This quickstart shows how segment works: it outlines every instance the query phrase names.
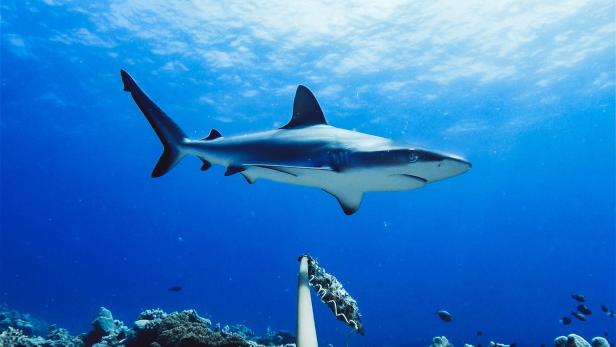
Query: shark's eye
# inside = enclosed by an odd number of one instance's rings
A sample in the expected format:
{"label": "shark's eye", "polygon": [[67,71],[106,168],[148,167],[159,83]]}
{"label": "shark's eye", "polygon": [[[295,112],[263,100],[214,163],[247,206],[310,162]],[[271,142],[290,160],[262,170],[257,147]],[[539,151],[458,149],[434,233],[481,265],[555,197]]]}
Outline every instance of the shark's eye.
{"label": "shark's eye", "polygon": [[419,158],[415,151],[410,150],[408,155],[409,161],[410,162],[412,163],[416,162]]}

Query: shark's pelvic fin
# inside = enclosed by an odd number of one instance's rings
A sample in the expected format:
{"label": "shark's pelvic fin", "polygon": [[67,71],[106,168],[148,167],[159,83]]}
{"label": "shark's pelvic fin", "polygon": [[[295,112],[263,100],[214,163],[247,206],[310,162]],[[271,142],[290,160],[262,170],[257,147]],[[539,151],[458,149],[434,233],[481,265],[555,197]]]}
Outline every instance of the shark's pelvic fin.
{"label": "shark's pelvic fin", "polygon": [[293,113],[290,121],[280,129],[290,129],[299,127],[303,127],[320,124],[327,124],[325,117],[313,93],[306,87],[302,85],[299,85],[296,91],[293,108]]}
{"label": "shark's pelvic fin", "polygon": [[341,207],[346,215],[351,215],[355,213],[360,207],[363,197],[363,192],[359,190],[350,189],[338,191],[324,189],[322,190],[330,194],[335,197],[338,201]]}
{"label": "shark's pelvic fin", "polygon": [[163,153],[160,158],[152,173],[152,177],[158,177],[163,175],[173,168],[185,155],[182,150],[182,146],[186,140],[186,136],[182,130],[145,94],[133,79],[126,71],[121,70],[121,75],[124,91],[130,92],[132,97],[137,105],[143,113],[162,143],[164,148]]}
{"label": "shark's pelvic fin", "polygon": [[205,171],[209,169],[211,167],[211,163],[205,159],[204,158],[200,158],[201,162],[202,160],[202,165],[200,169],[201,171]]}
{"label": "shark's pelvic fin", "polygon": [[225,176],[229,176],[234,174],[239,173],[246,170],[246,168],[242,166],[228,166],[224,174]]}
{"label": "shark's pelvic fin", "polygon": [[218,131],[216,129],[212,129],[208,136],[202,139],[203,140],[207,141],[208,140],[213,140],[222,137],[222,134]]}

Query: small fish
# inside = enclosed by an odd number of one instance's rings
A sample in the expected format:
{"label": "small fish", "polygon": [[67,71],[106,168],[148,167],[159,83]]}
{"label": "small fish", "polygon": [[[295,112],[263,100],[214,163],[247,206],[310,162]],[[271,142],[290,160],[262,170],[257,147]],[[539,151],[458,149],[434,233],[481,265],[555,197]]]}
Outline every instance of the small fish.
{"label": "small fish", "polygon": [[581,304],[579,305],[578,306],[578,311],[586,315],[591,315],[592,313],[592,312],[586,305],[582,304]]}
{"label": "small fish", "polygon": [[477,331],[476,334],[478,336],[483,336],[483,332],[481,331]]}
{"label": "small fish", "polygon": [[608,337],[608,333],[606,330],[604,333],[604,337]]}
{"label": "small fish", "polygon": [[615,313],[612,309],[607,315],[612,318],[616,317],[616,311]]}
{"label": "small fish", "polygon": [[572,298],[577,301],[580,302],[585,302],[585,296],[581,294],[572,294]]}
{"label": "small fish", "polygon": [[608,313],[609,311],[608,307],[605,305],[601,305],[601,309],[604,313]]}
{"label": "small fish", "polygon": [[572,312],[572,315],[578,319],[582,321],[586,321],[586,318],[584,314],[577,312]]}
{"label": "small fish", "polygon": [[569,325],[571,323],[571,319],[568,317],[564,317],[558,321],[560,322],[560,323],[564,325]]}
{"label": "small fish", "polygon": [[173,286],[169,288],[168,287],[168,291],[175,292],[180,292],[183,288],[180,286],[179,286],[175,285],[177,286]]}
{"label": "small fish", "polygon": [[447,322],[451,322],[453,318],[453,316],[448,312],[444,310],[441,310],[437,311],[437,314],[442,321]]}

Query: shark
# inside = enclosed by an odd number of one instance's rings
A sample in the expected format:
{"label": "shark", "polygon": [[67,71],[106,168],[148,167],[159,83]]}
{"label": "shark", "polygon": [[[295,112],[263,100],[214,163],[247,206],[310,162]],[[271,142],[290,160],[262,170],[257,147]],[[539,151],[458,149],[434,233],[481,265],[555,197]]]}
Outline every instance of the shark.
{"label": "shark", "polygon": [[315,96],[306,86],[299,85],[296,90],[291,117],[287,124],[277,129],[234,136],[223,136],[217,129],[212,129],[207,137],[200,139],[190,139],[166,113],[153,102],[125,70],[121,70],[123,90],[130,93],[135,103],[144,115],[163,145],[163,152],[152,172],[152,177],[160,177],[168,172],[187,156],[195,156],[201,160],[201,170],[206,171],[213,165],[220,165],[226,168],[224,176],[241,175],[250,185],[261,178],[283,183],[318,188],[336,198],[344,213],[349,216],[359,211],[365,192],[388,192],[414,190],[434,182],[462,174],[471,168],[471,163],[460,157],[416,147],[401,146],[386,138],[339,128],[329,125]]}

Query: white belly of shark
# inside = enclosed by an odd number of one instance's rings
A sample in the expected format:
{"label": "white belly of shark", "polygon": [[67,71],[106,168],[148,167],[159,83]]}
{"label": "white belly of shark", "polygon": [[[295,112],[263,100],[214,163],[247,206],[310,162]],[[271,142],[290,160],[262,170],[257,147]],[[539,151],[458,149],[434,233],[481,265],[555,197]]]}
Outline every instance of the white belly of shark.
{"label": "white belly of shark", "polygon": [[288,124],[276,130],[231,137],[224,137],[214,128],[207,137],[199,140],[188,139],[183,131],[144,93],[128,73],[122,70],[121,75],[125,91],[129,92],[163,144],[164,150],[152,173],[152,177],[160,177],[173,168],[184,156],[193,155],[201,159],[203,172],[214,164],[226,166],[225,176],[240,174],[250,183],[263,179],[285,183],[319,188],[335,197],[346,214],[351,215],[359,209],[365,192],[405,191],[420,188],[429,183],[464,173],[470,169],[471,164],[461,158],[412,147],[395,146],[389,139],[329,126],[315,97],[305,86],[298,86],[294,101],[292,117]]}

